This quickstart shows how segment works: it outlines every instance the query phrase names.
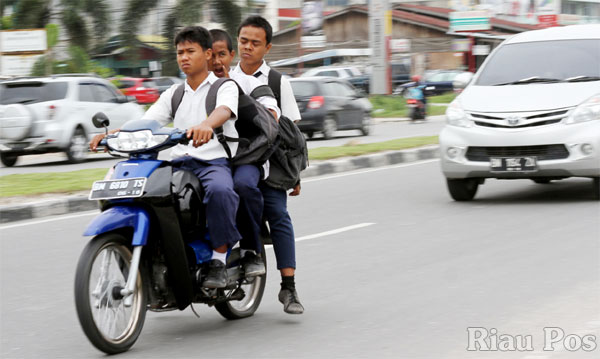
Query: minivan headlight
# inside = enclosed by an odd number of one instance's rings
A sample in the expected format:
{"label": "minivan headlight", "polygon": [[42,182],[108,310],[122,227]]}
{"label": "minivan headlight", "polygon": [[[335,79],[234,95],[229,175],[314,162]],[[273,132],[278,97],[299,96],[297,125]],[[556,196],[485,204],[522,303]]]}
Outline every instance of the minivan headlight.
{"label": "minivan headlight", "polygon": [[470,127],[474,124],[467,116],[466,112],[465,112],[460,104],[456,99],[447,107],[446,113],[447,123],[450,125],[461,127]]}
{"label": "minivan headlight", "polygon": [[578,106],[572,111],[570,116],[566,118],[565,123],[568,124],[580,123],[595,120],[600,120],[600,94],[596,94]]}
{"label": "minivan headlight", "polygon": [[120,131],[116,137],[108,138],[107,140],[107,144],[111,149],[122,152],[132,152],[132,151],[148,149],[159,145],[168,140],[169,135],[155,135],[149,130],[141,130],[143,131],[126,132]]}

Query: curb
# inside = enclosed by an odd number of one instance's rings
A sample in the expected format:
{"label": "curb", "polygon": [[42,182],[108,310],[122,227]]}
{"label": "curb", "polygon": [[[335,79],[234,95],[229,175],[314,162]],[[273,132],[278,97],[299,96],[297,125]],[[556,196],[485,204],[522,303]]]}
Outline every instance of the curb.
{"label": "curb", "polygon": [[[404,150],[383,152],[360,156],[315,162],[311,163],[307,169],[302,172],[301,179],[368,168],[379,167],[430,159],[439,158],[439,145]],[[88,200],[87,195],[72,195],[64,197],[16,205],[10,205],[0,206],[0,223],[16,222],[25,220],[92,210],[100,208],[97,202]]]}

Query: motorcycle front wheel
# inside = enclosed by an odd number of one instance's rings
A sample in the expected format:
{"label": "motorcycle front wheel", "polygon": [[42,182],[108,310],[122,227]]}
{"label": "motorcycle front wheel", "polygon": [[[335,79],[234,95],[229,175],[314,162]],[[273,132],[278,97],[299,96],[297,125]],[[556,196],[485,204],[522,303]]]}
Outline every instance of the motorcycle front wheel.
{"label": "motorcycle front wheel", "polygon": [[[240,285],[240,288],[244,291],[245,295],[241,300],[230,300],[216,304],[215,307],[220,314],[227,319],[232,320],[244,318],[251,316],[255,313],[259,306],[262,299],[266,283],[267,272],[263,275],[254,277],[254,279],[250,282],[245,282]],[[227,267],[239,266],[239,253],[234,253],[235,251],[239,252],[239,248],[235,248],[227,259]],[[262,247],[261,256],[265,265],[265,270],[267,267],[267,263],[265,249],[263,243]],[[224,295],[231,296],[237,289],[233,289],[231,290],[226,290]]]}
{"label": "motorcycle front wheel", "polygon": [[78,318],[84,332],[92,344],[98,349],[108,354],[114,354],[126,351],[135,343],[142,329],[146,313],[146,297],[144,293],[145,284],[141,273],[138,269],[136,284],[133,294],[133,302],[131,306],[125,306],[125,302],[119,292],[126,286],[132,255],[130,245],[131,241],[118,233],[108,233],[97,236],[88,243],[81,254],[77,267],[75,279],[75,299]]}

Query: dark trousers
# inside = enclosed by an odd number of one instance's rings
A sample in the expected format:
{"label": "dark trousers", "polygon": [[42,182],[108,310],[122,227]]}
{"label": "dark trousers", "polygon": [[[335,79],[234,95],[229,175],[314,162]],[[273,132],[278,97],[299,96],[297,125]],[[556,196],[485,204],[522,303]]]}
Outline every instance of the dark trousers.
{"label": "dark trousers", "polygon": [[239,197],[234,190],[231,170],[230,165],[227,159],[223,158],[207,161],[203,161],[189,156],[185,156],[173,160],[172,165],[175,170],[187,170],[193,172],[198,178],[204,190],[204,196],[203,200],[206,210],[206,216],[211,244],[213,249],[225,245],[231,247],[241,239],[241,237],[236,226],[236,217],[239,201]]}
{"label": "dark trousers", "polygon": [[257,166],[249,164],[235,167],[233,177],[234,189],[240,197],[240,203],[237,218],[238,228],[243,237],[240,243],[240,248],[248,250],[253,250],[257,253],[261,252],[262,246],[260,238],[260,231],[263,212],[263,197],[261,192],[257,186],[261,177],[261,171]]}
{"label": "dark trousers", "polygon": [[264,214],[269,223],[270,233],[273,242],[273,246],[277,262],[277,269],[288,268],[296,268],[295,255],[295,241],[294,232],[290,216],[287,210],[287,192],[283,190],[273,188],[261,182],[260,188],[264,199]]}

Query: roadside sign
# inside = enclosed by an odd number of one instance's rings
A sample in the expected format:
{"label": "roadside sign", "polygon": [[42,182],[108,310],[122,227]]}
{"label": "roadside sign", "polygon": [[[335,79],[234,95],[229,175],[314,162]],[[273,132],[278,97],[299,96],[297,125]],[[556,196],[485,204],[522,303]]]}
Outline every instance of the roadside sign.
{"label": "roadside sign", "polygon": [[469,39],[453,39],[452,42],[451,47],[453,52],[467,52],[470,50],[471,40]]}
{"label": "roadside sign", "polygon": [[34,29],[32,30],[10,30],[0,31],[0,52],[4,53],[25,52],[43,52],[47,50],[47,44],[46,29]]}
{"label": "roadside sign", "polygon": [[545,15],[538,15],[538,21],[540,26],[545,27],[551,27],[558,26],[558,15],[556,14],[547,14]]}
{"label": "roadside sign", "polygon": [[490,46],[488,45],[475,45],[472,47],[472,51],[473,55],[478,56],[484,56],[489,54],[490,52]]}
{"label": "roadside sign", "polygon": [[449,13],[450,27],[450,31],[466,31],[491,30],[490,15],[488,11],[457,11]]}
{"label": "roadside sign", "polygon": [[32,68],[34,64],[39,58],[44,55],[39,54],[34,55],[6,55],[0,56],[0,74],[4,76],[30,76]]}
{"label": "roadside sign", "polygon": [[406,52],[410,52],[411,50],[411,41],[408,39],[393,39],[391,40],[390,41],[390,49],[392,53]]}

